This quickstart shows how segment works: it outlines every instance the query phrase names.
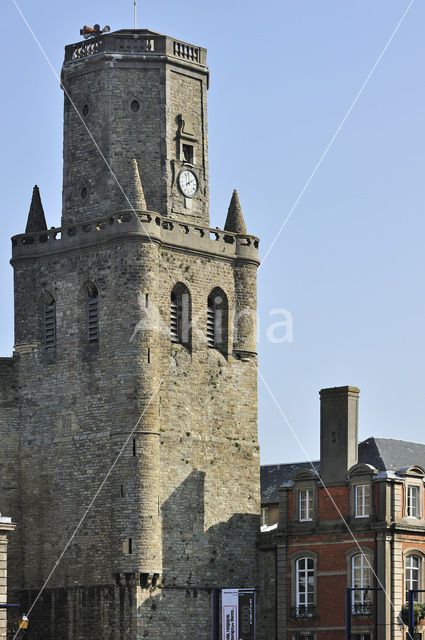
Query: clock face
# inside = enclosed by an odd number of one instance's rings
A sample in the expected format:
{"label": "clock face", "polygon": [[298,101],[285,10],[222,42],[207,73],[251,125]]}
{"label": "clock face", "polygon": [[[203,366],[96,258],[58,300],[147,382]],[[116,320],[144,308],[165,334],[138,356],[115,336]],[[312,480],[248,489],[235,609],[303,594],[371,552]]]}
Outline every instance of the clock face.
{"label": "clock face", "polygon": [[198,189],[198,181],[195,175],[192,171],[186,169],[181,171],[178,177],[179,186],[184,196],[190,198],[194,197]]}

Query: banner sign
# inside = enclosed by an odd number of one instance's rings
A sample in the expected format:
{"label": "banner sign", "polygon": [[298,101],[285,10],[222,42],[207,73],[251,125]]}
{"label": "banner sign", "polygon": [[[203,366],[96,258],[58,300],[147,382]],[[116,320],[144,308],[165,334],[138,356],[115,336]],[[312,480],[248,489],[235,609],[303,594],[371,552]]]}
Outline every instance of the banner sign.
{"label": "banner sign", "polygon": [[255,640],[255,589],[224,589],[222,592],[222,640]]}

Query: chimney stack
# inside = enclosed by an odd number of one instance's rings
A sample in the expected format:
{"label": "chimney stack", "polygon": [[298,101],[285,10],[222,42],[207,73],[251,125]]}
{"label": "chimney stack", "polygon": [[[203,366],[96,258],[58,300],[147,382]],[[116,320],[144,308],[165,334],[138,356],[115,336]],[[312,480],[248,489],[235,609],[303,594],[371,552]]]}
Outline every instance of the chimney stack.
{"label": "chimney stack", "polygon": [[320,475],[325,485],[339,484],[345,482],[348,469],[358,462],[358,402],[360,390],[356,387],[346,386],[320,390],[321,403],[320,424]]}

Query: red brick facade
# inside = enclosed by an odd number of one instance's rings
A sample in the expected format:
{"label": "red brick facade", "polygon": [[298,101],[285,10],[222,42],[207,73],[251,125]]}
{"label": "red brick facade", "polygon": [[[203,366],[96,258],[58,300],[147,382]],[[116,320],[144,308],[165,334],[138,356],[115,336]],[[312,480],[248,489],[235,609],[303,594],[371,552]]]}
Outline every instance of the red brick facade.
{"label": "red brick facade", "polygon": [[[266,500],[267,514],[279,514],[263,528],[260,538],[260,616],[259,633],[261,640],[344,640],[346,632],[346,588],[357,589],[351,592],[350,611],[352,640],[407,640],[407,631],[402,614],[409,589],[425,589],[425,512],[424,491],[425,469],[417,462],[425,463],[425,446],[400,441],[370,438],[359,445],[357,459],[361,461],[346,469],[342,466],[335,473],[341,479],[326,486],[321,473],[328,450],[322,449],[320,462],[310,465],[276,465],[265,470],[264,477],[271,473],[285,481],[276,484],[276,498]],[[398,463],[413,453],[418,455],[408,466]],[[330,420],[337,439],[345,424],[337,425]],[[359,591],[367,587],[383,587],[382,591]],[[328,459],[327,474],[333,473]],[[416,597],[425,601],[425,593]],[[422,635],[421,626],[415,631]]]}

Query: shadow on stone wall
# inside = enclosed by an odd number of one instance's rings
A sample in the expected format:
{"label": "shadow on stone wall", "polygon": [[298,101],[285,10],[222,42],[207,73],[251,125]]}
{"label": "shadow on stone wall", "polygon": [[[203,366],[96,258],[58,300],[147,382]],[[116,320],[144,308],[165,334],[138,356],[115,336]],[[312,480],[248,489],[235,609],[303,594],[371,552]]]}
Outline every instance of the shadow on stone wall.
{"label": "shadow on stone wall", "polygon": [[[195,469],[170,496],[162,507],[163,581],[159,587],[140,588],[144,578],[137,572],[124,574],[118,585],[111,570],[111,584],[80,586],[45,590],[31,613],[29,630],[17,637],[27,640],[141,640],[145,638],[159,640],[187,640],[190,636],[200,640],[211,640],[211,605],[213,588],[257,586],[256,542],[260,515],[246,514],[235,514],[228,520],[205,529],[205,473]],[[23,611],[28,611],[38,591],[22,591],[19,597]],[[11,618],[9,628],[11,638],[18,625]]]}
{"label": "shadow on stone wall", "polygon": [[[205,530],[205,473],[194,469],[165,502],[162,509],[163,537],[163,568],[162,586],[145,592],[143,601],[138,610],[138,638],[152,637],[164,640],[170,638],[171,627],[173,640],[186,640],[190,637],[195,637],[199,640],[210,640],[212,621],[212,588],[239,587],[254,587],[258,585],[256,544],[259,526],[259,515],[237,513],[227,520],[214,525]],[[220,500],[219,495],[214,497],[217,504]]]}

